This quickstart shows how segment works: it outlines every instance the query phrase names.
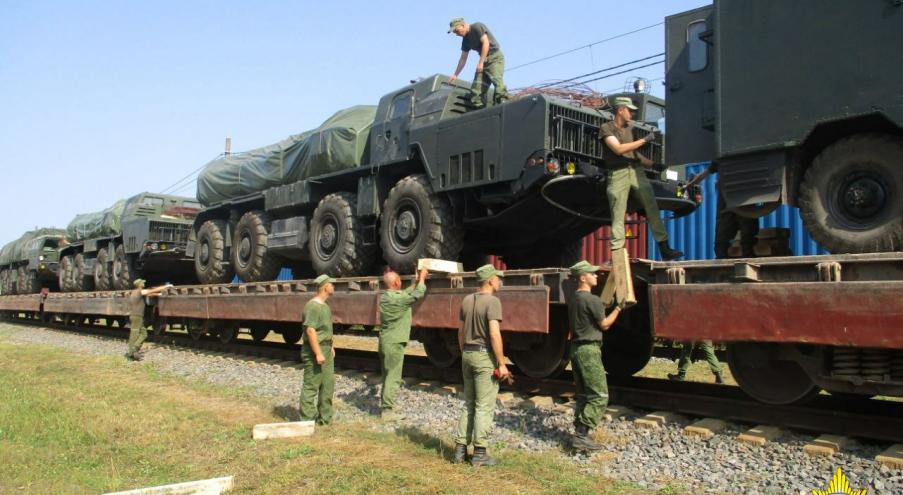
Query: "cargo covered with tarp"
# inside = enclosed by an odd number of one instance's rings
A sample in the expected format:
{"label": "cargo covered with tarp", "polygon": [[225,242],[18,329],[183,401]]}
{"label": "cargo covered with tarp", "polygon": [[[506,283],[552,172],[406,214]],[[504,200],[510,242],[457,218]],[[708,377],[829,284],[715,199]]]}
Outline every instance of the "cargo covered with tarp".
{"label": "cargo covered with tarp", "polygon": [[61,237],[65,235],[66,231],[55,228],[41,228],[36,230],[28,231],[19,238],[6,244],[0,251],[0,265],[6,265],[23,261],[26,261],[29,254],[29,244],[34,240],[42,236]]}
{"label": "cargo covered with tarp", "polygon": [[246,152],[219,157],[207,164],[198,176],[197,185],[197,198],[205,206],[296,181],[357,167],[368,160],[369,132],[375,118],[376,106],[365,106],[361,105],[339,111],[315,129],[291,136],[278,143]]}
{"label": "cargo covered with tarp", "polygon": [[75,217],[68,225],[66,231],[66,237],[68,242],[73,242],[82,241],[89,239],[119,235],[121,232],[121,222],[120,218],[125,207],[126,200],[119,200],[112,206],[101,211],[92,213],[80,214]]}

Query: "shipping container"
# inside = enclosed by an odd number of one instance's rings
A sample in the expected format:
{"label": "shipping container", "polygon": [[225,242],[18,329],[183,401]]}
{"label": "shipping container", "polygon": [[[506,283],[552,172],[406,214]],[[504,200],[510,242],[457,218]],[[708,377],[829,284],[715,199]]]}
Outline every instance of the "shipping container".
{"label": "shipping container", "polygon": [[[670,246],[684,252],[686,260],[695,260],[714,259],[714,238],[717,213],[717,173],[705,178],[701,185],[703,202],[694,213],[678,219],[669,218],[671,212],[661,212],[670,238]],[[770,228],[777,227],[790,229],[790,249],[795,256],[808,255],[829,254],[826,250],[813,241],[803,226],[798,208],[782,205],[773,212],[759,219],[760,228]],[[685,166],[685,176],[690,178],[704,171],[708,167],[709,161]],[[654,240],[649,235],[647,251],[652,259],[660,260],[661,256]]]}

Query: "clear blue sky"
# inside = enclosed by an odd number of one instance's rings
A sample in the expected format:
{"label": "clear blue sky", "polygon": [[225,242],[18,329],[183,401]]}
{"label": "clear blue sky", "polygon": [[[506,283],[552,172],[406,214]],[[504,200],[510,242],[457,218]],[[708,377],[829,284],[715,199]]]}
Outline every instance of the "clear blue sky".
{"label": "clear blue sky", "polygon": [[[502,45],[508,68],[662,21],[665,16],[710,3],[704,0],[672,0],[665,2],[562,1],[478,2],[380,2],[352,0],[343,2],[211,1],[0,1],[0,213],[0,245],[39,225],[65,227],[75,214],[99,210],[138,192],[163,190],[222,152],[225,136],[232,136],[234,152],[265,145],[318,125],[336,110],[357,104],[375,104],[380,96],[419,76],[452,72],[459,56],[460,38],[446,32],[449,19],[456,16],[486,23]],[[553,79],[564,79],[664,51],[662,25],[636,34],[508,72],[505,81],[513,89]],[[598,91],[618,90],[630,76],[662,78],[663,64],[591,84]],[[470,80],[476,58],[473,53],[461,77]],[[178,192],[194,197],[194,181]],[[655,93],[661,95],[660,81],[655,84]]]}

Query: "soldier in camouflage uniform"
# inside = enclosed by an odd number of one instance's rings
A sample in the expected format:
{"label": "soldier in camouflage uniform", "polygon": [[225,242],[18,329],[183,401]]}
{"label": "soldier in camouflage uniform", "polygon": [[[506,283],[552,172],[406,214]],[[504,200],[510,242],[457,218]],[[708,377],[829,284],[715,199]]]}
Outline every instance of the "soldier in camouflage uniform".
{"label": "soldier in camouflage uniform", "polygon": [[724,383],[721,365],[716,355],[712,342],[707,340],[696,342],[684,342],[682,345],[682,350],[678,365],[678,374],[668,374],[668,378],[671,380],[681,381],[685,380],[687,371],[689,367],[694,349],[699,348],[703,353],[705,361],[707,362],[715,378],[715,383],[721,384]]}
{"label": "soldier in camouflage uniform", "polygon": [[573,448],[578,451],[595,451],[603,448],[590,437],[591,432],[599,423],[608,405],[608,391],[606,375],[601,356],[603,333],[613,325],[620,313],[620,308],[616,307],[606,317],[604,305],[599,297],[590,292],[598,283],[597,273],[601,268],[583,260],[570,267],[570,276],[578,282],[577,290],[568,302],[568,315],[571,334],[570,349],[570,356],[576,389],[575,432],[572,442]]}
{"label": "soldier in camouflage uniform", "polygon": [[379,351],[382,376],[381,399],[381,418],[388,421],[400,419],[401,415],[395,410],[395,397],[400,387],[403,366],[405,346],[410,338],[412,315],[412,305],[424,295],[426,290],[425,281],[428,270],[422,269],[411,287],[401,290],[401,278],[397,272],[389,269],[383,277],[387,290],[380,295],[380,318]]}
{"label": "soldier in camouflage uniform", "polygon": [[508,99],[508,94],[503,78],[505,61],[498,42],[485,24],[478,22],[469,25],[461,16],[451,20],[449,26],[449,33],[453,33],[463,38],[461,46],[461,54],[454,74],[450,77],[449,82],[453,83],[465,66],[470,50],[476,51],[480,57],[476,67],[476,72],[471,88],[471,101],[474,107],[479,108],[485,107],[487,103],[487,94],[490,84],[495,86],[494,100],[496,104]]}
{"label": "soldier in camouflage uniform", "polygon": [[331,309],[326,302],[335,290],[333,284],[335,280],[324,274],[317,277],[314,281],[318,288],[315,296],[305,304],[303,311],[303,345],[301,354],[304,371],[300,402],[300,420],[315,421],[320,425],[330,424],[333,416],[332,404],[335,386],[334,371],[334,363],[335,351],[332,344],[333,328]]}
{"label": "soldier in camouflage uniform", "polygon": [[130,312],[130,329],[128,343],[128,349],[125,356],[129,361],[140,361],[143,357],[143,353],[140,352],[141,347],[147,338],[147,330],[144,324],[145,302],[145,297],[158,295],[171,285],[169,284],[150,289],[144,289],[145,284],[145,280],[138,279],[133,282],[135,289],[128,295]]}

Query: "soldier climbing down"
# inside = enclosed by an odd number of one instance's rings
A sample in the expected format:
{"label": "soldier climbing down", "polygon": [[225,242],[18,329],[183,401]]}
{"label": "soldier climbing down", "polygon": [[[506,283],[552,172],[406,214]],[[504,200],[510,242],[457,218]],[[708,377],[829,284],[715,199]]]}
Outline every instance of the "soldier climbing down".
{"label": "soldier climbing down", "polygon": [[131,291],[129,295],[130,319],[130,329],[128,343],[128,349],[125,356],[129,361],[139,361],[143,358],[143,354],[140,350],[148,335],[144,323],[144,315],[146,306],[145,301],[145,296],[155,296],[161,293],[172,284],[168,284],[150,289],[144,289],[145,284],[145,280],[139,278],[135,280],[133,284],[135,289]]}
{"label": "soldier climbing down", "polygon": [[461,46],[461,54],[456,68],[449,80],[450,84],[455,81],[467,62],[469,51],[476,51],[480,57],[476,67],[475,75],[471,88],[471,101],[474,107],[481,108],[487,106],[487,94],[490,84],[495,88],[494,100],[496,104],[508,99],[508,94],[503,79],[505,61],[499,45],[495,38],[486,25],[480,22],[469,24],[461,17],[451,19],[448,33],[453,33],[463,38]]}

